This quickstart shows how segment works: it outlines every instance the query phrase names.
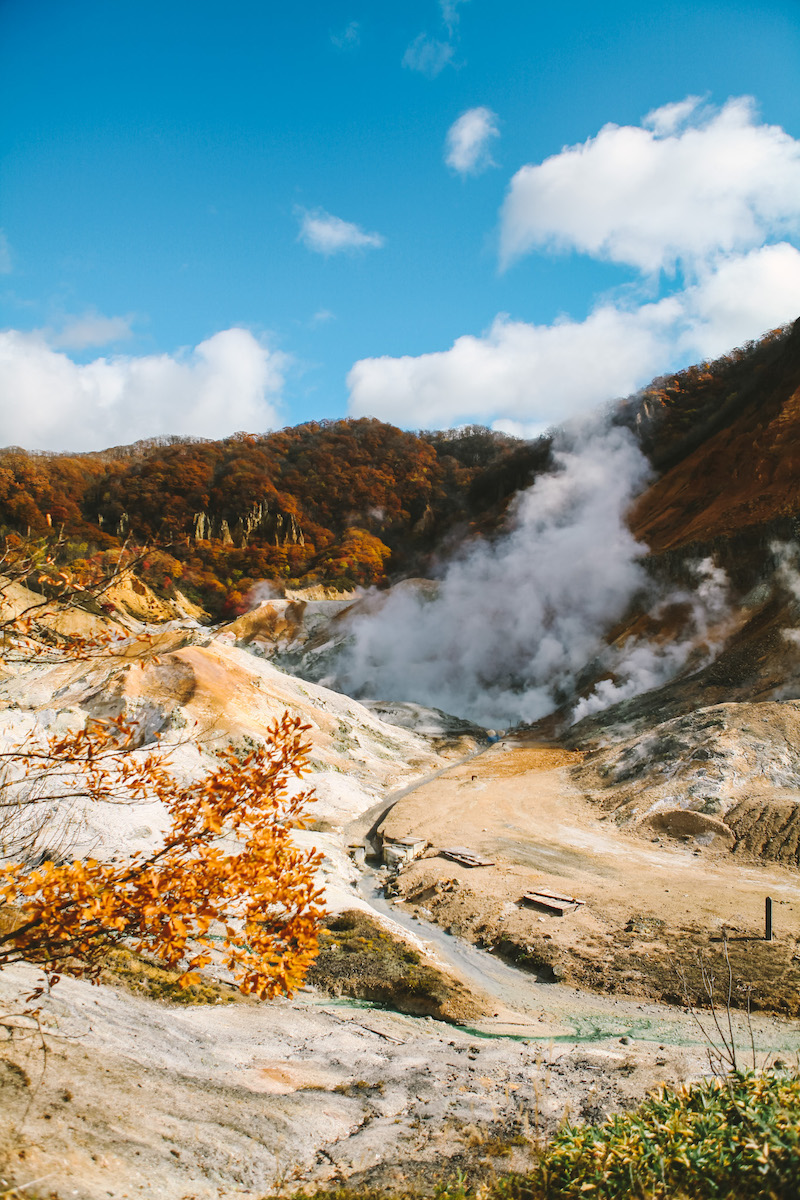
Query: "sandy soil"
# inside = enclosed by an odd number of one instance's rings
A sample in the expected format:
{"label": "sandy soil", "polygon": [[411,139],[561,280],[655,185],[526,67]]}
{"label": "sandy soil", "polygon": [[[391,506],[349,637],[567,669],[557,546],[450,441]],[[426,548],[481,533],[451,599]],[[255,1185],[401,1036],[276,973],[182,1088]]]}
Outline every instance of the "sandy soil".
{"label": "sandy soil", "polygon": [[[390,837],[420,836],[430,843],[429,855],[404,870],[396,883],[397,894],[415,911],[480,944],[495,946],[541,974],[595,989],[680,1001],[682,989],[675,968],[682,966],[689,976],[690,991],[695,990],[695,960],[698,949],[718,961],[725,932],[736,977],[751,985],[756,1006],[795,1014],[800,1003],[800,876],[774,864],[741,863],[730,855],[726,845],[700,844],[708,838],[668,839],[621,828],[582,795],[571,782],[569,771],[580,755],[507,741],[406,795],[385,818],[380,832]],[[523,904],[522,894],[539,886],[586,902],[561,918]],[[460,845],[492,859],[494,866],[470,870],[437,855],[436,850]],[[775,941],[763,942],[765,896],[773,897]]]}
{"label": "sandy soil", "polygon": [[[702,1047],[673,1047],[612,1036],[595,1041],[498,1038],[380,1010],[306,1000],[178,1008],[65,978],[45,1002],[41,1014],[47,1058],[40,1035],[12,1017],[13,1037],[0,1021],[0,1178],[24,1185],[39,1180],[42,1194],[86,1200],[156,1196],[161,1200],[211,1200],[235,1196],[258,1200],[277,1186],[299,1187],[343,1180],[385,1185],[404,1180],[423,1182],[458,1169],[524,1169],[532,1143],[553,1131],[564,1114],[598,1120],[612,1110],[631,1106],[654,1084],[699,1076],[704,1067]],[[38,976],[25,967],[0,973],[0,1014],[13,1012]]]}
{"label": "sandy soil", "polygon": [[682,716],[654,724],[641,732],[591,749],[572,778],[617,823],[649,826],[653,832],[707,832],[727,841],[735,856],[753,860],[780,862],[797,870],[800,865],[800,701],[774,701],[725,703],[702,707]]}
{"label": "sandy soil", "polygon": [[[416,712],[411,725],[389,723],[351,699],[286,674],[222,636],[175,623],[163,629],[159,646],[124,659],[30,667],[0,684],[0,739],[11,745],[35,729],[57,731],[82,725],[87,716],[125,714],[169,747],[177,773],[205,771],[209,760],[195,738],[247,744],[264,736],[271,720],[288,708],[309,721],[319,823],[296,837],[325,851],[322,878],[332,910],[368,904],[356,891],[357,873],[346,852],[349,821],[370,822],[396,788],[405,789],[383,825],[394,837],[419,832],[435,849],[459,844],[493,857],[496,866],[469,871],[435,855],[412,865],[397,881],[407,909],[517,959],[535,972],[523,975],[487,954],[491,969],[461,953],[461,978],[499,1000],[478,1026],[464,1029],[369,1008],[336,1006],[311,992],[297,1002],[221,1004],[185,1009],[65,978],[43,1007],[44,1043],[27,1021],[0,1022],[0,1177],[84,1200],[153,1195],[172,1200],[262,1196],[278,1184],[351,1180],[385,1185],[402,1177],[479,1164],[520,1168],[531,1137],[550,1132],[565,1113],[593,1120],[634,1102],[655,1082],[690,1079],[703,1069],[706,1048],[685,1017],[642,1000],[675,994],[674,964],[728,929],[737,972],[757,983],[757,1001],[790,1011],[797,1002],[800,884],[787,868],[733,862],[723,846],[659,841],[623,829],[570,782],[577,755],[536,745],[505,744],[450,767],[475,740],[422,737]],[[149,848],[161,838],[163,818],[154,805],[106,806],[87,815],[87,837],[106,854]],[[558,919],[520,905],[521,893],[538,884],[586,901],[575,913]],[[36,975],[17,967],[0,973],[0,1014],[18,1011]],[[760,1016],[759,1049],[788,1051],[799,1043],[793,1026]],[[736,941],[759,933],[765,893],[775,899],[776,942]],[[593,996],[552,985],[555,978],[615,995]]]}

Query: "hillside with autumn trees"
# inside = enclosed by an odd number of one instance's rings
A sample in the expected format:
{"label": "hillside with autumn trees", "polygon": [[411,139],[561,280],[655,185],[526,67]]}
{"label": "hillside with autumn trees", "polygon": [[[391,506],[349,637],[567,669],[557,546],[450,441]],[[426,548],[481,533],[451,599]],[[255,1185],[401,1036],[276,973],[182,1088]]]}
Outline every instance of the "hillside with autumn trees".
{"label": "hillside with autumn trees", "polygon": [[341,588],[378,584],[404,573],[425,570],[436,548],[495,525],[512,495],[550,464],[550,440],[527,443],[478,427],[440,433],[413,434],[373,419],[311,423],[264,435],[237,434],[225,440],[161,439],[87,455],[34,455],[15,447],[0,452],[0,524],[6,530],[45,535],[62,527],[74,562],[105,556],[124,545],[150,547],[140,569],[150,586],[168,594],[175,585],[216,616],[238,612],[251,585],[263,579],[304,586],[320,583]]}
{"label": "hillside with autumn trees", "polygon": [[[252,584],[266,579],[290,588],[321,584],[339,589],[384,584],[411,574],[425,574],[468,537],[497,530],[515,493],[553,466],[550,437],[527,442],[478,426],[440,432],[410,433],[372,418],[313,422],[261,435],[239,433],[220,441],[164,437],[90,454],[33,454],[14,446],[0,451],[0,531],[45,536],[63,528],[66,555],[80,567],[141,546],[149,548],[137,568],[158,594],[169,595],[176,587],[214,616],[235,616]],[[611,420],[629,427],[654,467],[654,482],[637,501],[632,516],[633,531],[655,551],[689,542],[704,542],[754,523],[765,525],[800,511],[794,450],[800,421],[797,385],[800,374],[800,322],[718,358],[659,379],[610,410]]]}

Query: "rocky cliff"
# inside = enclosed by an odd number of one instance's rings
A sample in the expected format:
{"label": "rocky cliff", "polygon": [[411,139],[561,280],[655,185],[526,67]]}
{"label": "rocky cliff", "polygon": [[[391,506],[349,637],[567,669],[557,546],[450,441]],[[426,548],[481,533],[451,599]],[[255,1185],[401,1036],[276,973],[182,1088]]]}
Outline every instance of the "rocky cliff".
{"label": "rocky cliff", "polygon": [[[221,541],[226,546],[246,547],[252,537],[259,537],[276,547],[304,545],[304,536],[299,522],[293,514],[285,513],[275,506],[264,500],[253,503],[249,509],[225,516],[218,512],[205,510],[194,513],[186,532],[194,542],[203,542],[213,539]],[[110,527],[102,512],[97,512],[95,519],[100,530],[106,528],[121,540],[131,531],[131,520],[128,512],[122,512]]]}
{"label": "rocky cliff", "polygon": [[224,544],[245,547],[254,536],[267,540],[276,547],[291,545],[304,546],[304,536],[296,516],[284,512],[264,500],[253,504],[250,509],[227,518],[217,513],[202,511],[194,514],[191,535],[196,542],[219,538]]}

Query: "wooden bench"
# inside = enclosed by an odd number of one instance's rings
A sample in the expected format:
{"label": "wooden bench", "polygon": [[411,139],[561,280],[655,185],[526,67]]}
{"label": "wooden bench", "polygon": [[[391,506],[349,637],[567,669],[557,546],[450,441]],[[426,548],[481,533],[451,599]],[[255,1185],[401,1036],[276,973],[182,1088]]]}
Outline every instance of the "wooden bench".
{"label": "wooden bench", "polygon": [[439,852],[440,855],[450,860],[471,868],[478,867],[489,867],[494,865],[493,861],[466,849],[457,847],[442,849]]}
{"label": "wooden bench", "polygon": [[572,897],[559,894],[543,888],[527,892],[523,896],[523,901],[526,903],[557,915],[562,916],[567,912],[574,911],[586,902]]}

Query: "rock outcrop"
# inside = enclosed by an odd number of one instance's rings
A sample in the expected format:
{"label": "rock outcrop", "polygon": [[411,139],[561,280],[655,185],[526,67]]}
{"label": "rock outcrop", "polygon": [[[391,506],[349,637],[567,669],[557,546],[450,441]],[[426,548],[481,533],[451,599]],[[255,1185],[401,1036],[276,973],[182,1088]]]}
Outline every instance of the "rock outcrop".
{"label": "rock outcrop", "polygon": [[227,545],[246,546],[253,536],[265,538],[277,547],[304,544],[304,536],[297,518],[292,514],[285,513],[265,501],[258,501],[249,510],[235,516],[231,521],[217,514],[202,511],[194,514],[191,535],[195,541],[218,539]]}
{"label": "rock outcrop", "polygon": [[665,838],[726,845],[735,855],[753,860],[780,862],[796,869],[800,862],[800,805],[796,802],[800,786],[800,703],[797,699],[756,703],[726,703],[700,708],[681,716],[645,728],[631,736],[592,750],[572,773],[577,784],[594,803],[612,815],[618,826],[644,827]]}

